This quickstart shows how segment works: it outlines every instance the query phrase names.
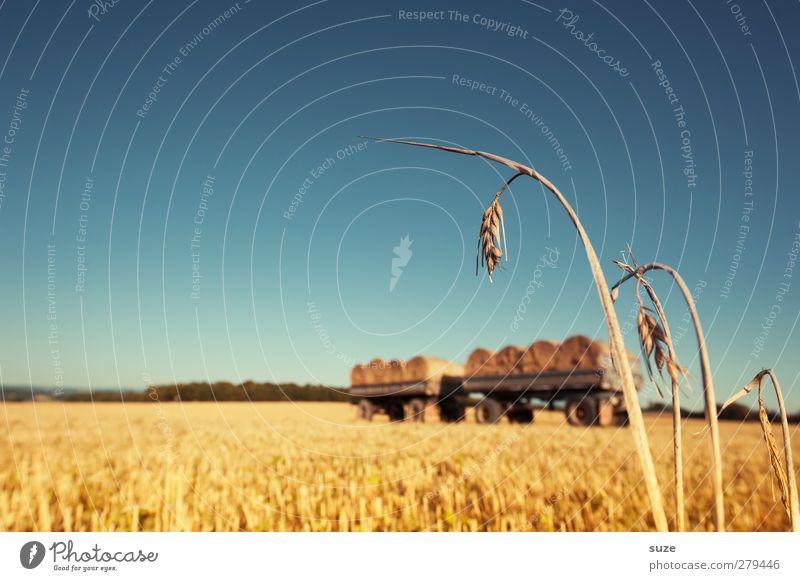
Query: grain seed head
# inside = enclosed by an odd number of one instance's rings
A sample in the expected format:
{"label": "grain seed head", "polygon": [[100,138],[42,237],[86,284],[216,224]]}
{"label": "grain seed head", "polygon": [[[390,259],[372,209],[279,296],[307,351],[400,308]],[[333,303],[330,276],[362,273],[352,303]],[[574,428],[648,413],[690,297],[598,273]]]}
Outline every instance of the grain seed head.
{"label": "grain seed head", "polygon": [[[499,202],[499,194],[486,209],[482,218],[479,236],[479,240],[480,250],[479,251],[481,266],[486,266],[490,282],[494,271],[499,266],[503,255],[503,249],[505,242],[503,219],[503,212]],[[503,239],[501,244],[501,230]],[[476,273],[477,271],[477,260],[476,262]]]}
{"label": "grain seed head", "polygon": [[[615,264],[623,270],[634,275],[636,279],[636,294],[640,309],[637,315],[637,326],[641,347],[649,377],[655,383],[658,394],[663,397],[660,387],[655,380],[651,363],[651,357],[657,370],[662,377],[665,369],[673,383],[677,384],[681,376],[687,376],[687,370],[678,363],[672,350],[664,326],[643,303],[640,290],[643,286],[651,300],[658,310],[660,317],[664,316],[663,311],[652,287],[640,272],[638,264],[635,260],[629,246],[628,255],[633,263],[631,266],[627,262],[614,260]],[[611,291],[613,301],[618,297],[618,287],[614,286]]]}
{"label": "grain seed head", "polygon": [[770,462],[780,491],[782,503],[787,513],[790,514],[788,475],[780,456],[780,452],[773,433],[762,395],[764,378],[768,375],[769,370],[762,370],[754,377],[752,381],[726,401],[720,409],[720,413],[729,406],[750,392],[753,388],[757,388],[758,394],[759,419],[764,437]]}
{"label": "grain seed head", "polygon": [[504,252],[507,248],[505,234],[503,211],[499,201],[501,195],[515,179],[525,174],[517,173],[507,181],[495,195],[493,200],[484,212],[481,223],[478,244],[479,250],[476,259],[476,276],[478,272],[478,258],[482,266],[486,266],[491,282],[494,270],[500,265]]}

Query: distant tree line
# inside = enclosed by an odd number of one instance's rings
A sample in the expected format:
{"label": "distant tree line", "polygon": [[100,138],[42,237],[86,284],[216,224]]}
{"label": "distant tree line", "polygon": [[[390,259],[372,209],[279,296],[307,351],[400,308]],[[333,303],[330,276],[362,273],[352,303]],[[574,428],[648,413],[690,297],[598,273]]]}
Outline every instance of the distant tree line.
{"label": "distant tree line", "polygon": [[199,382],[149,386],[143,390],[96,390],[92,391],[68,390],[59,394],[38,388],[12,387],[4,387],[0,393],[1,399],[8,402],[37,400],[42,401],[51,400],[71,402],[135,402],[158,401],[164,402],[183,401],[349,401],[347,390],[319,385],[311,385],[260,383],[247,381],[241,384],[226,382],[205,383]]}
{"label": "distant tree line", "polygon": [[151,386],[144,391],[144,398],[161,401],[321,401],[349,401],[349,396],[345,390],[318,385],[310,385],[259,383],[248,381],[238,385],[227,382],[217,382],[212,384],[199,382],[173,385]]}

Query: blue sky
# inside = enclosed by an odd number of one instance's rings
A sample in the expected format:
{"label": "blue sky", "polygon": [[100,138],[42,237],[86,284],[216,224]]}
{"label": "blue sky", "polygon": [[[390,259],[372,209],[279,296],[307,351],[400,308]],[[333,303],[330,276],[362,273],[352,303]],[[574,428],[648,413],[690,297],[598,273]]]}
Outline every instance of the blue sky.
{"label": "blue sky", "polygon": [[[791,408],[798,408],[800,283],[793,280],[800,221],[797,115],[800,96],[795,69],[799,41],[789,31],[799,8],[778,3],[617,2],[363,3],[328,1],[310,3],[161,2],[119,2],[103,11],[84,1],[58,6],[8,1],[0,5],[0,133],[11,140],[0,175],[0,321],[0,378],[5,385],[141,387],[148,381],[230,380],[291,381],[346,385],[352,362],[425,353],[463,361],[473,348],[582,334],[607,336],[583,250],[564,211],[533,181],[518,180],[504,196],[510,260],[491,285],[483,272],[475,277],[475,245],[481,212],[510,171],[475,158],[365,141],[360,134],[443,142],[495,152],[532,165],[558,185],[576,207],[612,281],[619,275],[611,261],[630,242],[640,261],[656,259],[676,266],[697,295],[720,400],[765,366],[776,366]],[[693,339],[678,292],[662,274],[652,278],[665,301],[681,359],[693,373],[689,405],[699,405],[699,372]],[[633,289],[625,288],[617,307],[629,347],[636,348],[636,333],[630,326]],[[391,289],[393,250],[406,235],[412,241],[401,274]],[[526,295],[528,305],[517,327],[512,324]],[[422,21],[413,13],[431,11]]]}

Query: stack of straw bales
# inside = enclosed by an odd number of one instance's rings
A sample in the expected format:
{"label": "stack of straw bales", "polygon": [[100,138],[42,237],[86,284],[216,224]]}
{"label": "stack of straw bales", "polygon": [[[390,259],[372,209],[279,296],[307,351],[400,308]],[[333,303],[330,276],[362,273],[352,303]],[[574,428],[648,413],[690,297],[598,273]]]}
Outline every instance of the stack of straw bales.
{"label": "stack of straw bales", "polygon": [[464,367],[441,358],[426,356],[416,356],[406,361],[395,359],[388,361],[377,358],[365,364],[358,364],[353,367],[351,374],[351,385],[357,386],[426,381],[439,381],[444,375],[461,376],[464,372]]}
{"label": "stack of straw bales", "polygon": [[610,348],[607,341],[594,340],[584,335],[575,335],[562,342],[546,340],[538,340],[527,346],[512,345],[495,352],[484,348],[478,348],[469,356],[465,369],[467,376],[518,374],[536,373],[542,371],[569,370],[575,368],[604,368],[610,366]]}
{"label": "stack of straw bales", "polygon": [[[427,381],[439,381],[443,375],[458,376],[481,376],[537,373],[543,371],[568,371],[575,368],[609,368],[611,364],[610,347],[608,341],[594,340],[584,335],[574,335],[562,342],[538,339],[529,345],[511,345],[497,351],[481,348],[474,349],[464,366],[436,357],[418,356],[406,361],[395,359],[387,361],[377,358],[365,364],[358,364],[353,367],[351,375],[351,385],[358,386]],[[630,360],[635,362],[636,356],[628,351]]]}

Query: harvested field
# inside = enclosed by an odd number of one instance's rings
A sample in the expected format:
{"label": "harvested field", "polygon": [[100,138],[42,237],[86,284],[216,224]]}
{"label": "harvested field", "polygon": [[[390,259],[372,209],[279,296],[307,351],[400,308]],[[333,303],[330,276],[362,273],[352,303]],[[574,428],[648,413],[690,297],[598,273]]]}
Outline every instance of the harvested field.
{"label": "harvested field", "polygon": [[[154,404],[4,404],[0,443],[0,530],[115,530],[434,531],[506,530],[605,531],[649,530],[653,527],[629,428],[577,428],[566,425],[562,414],[542,412],[533,425],[475,425],[470,417],[466,423],[387,424],[384,419],[370,424],[355,421],[352,405],[333,403],[212,403]],[[773,483],[759,423],[721,422],[729,530],[787,530],[789,521]],[[712,530],[709,448],[702,421],[688,420],[684,428],[685,440],[687,530]],[[669,415],[645,417],[666,506],[672,506],[672,427]]]}

